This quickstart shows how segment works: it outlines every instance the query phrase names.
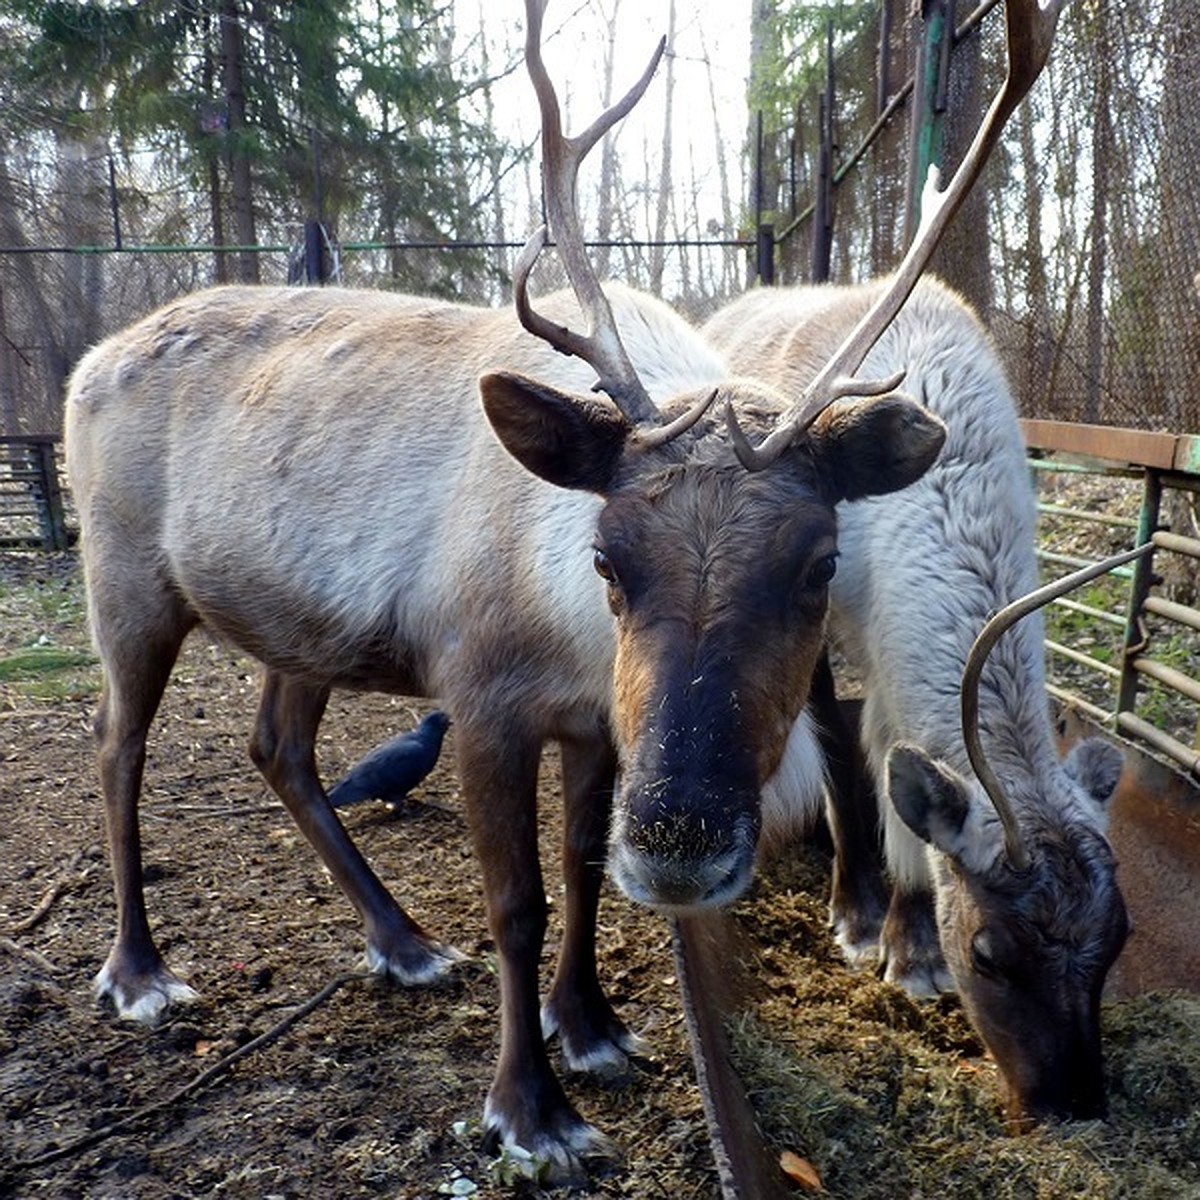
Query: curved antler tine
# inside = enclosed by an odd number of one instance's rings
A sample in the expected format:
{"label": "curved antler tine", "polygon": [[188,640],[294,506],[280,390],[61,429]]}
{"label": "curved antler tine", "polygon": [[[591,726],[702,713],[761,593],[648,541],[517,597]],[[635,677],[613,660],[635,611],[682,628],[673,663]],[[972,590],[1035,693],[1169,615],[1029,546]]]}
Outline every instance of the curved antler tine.
{"label": "curved antler tine", "polygon": [[[921,218],[914,238],[903,259],[879,297],[807,387],[790,416],[781,423],[780,441],[790,442],[835,398],[830,389],[836,377],[854,374],[912,292],[950,222],[983,169],[1009,117],[1031,87],[1046,62],[1064,0],[1051,0],[1043,10],[1037,0],[1006,0],[1006,38],[1008,65],[1004,83],[996,94],[960,164],[944,191],[938,189],[939,173],[932,166],[922,191]],[[757,449],[760,456],[766,453],[768,442],[776,459],[783,450],[775,448],[775,432]]]}
{"label": "curved antler tine", "polygon": [[572,337],[569,330],[545,318],[533,308],[528,296],[528,284],[530,273],[547,240],[548,233],[546,225],[541,225],[531,236],[522,249],[514,266],[513,283],[513,297],[518,318],[525,329],[565,354],[574,353],[562,345]]}
{"label": "curved antler tine", "polygon": [[631,443],[633,447],[642,450],[649,450],[663,445],[688,430],[700,420],[713,404],[719,393],[719,388],[714,388],[711,393],[703,396],[683,413],[667,424],[653,427],[644,426],[638,429]]}
{"label": "curved antler tine", "polygon": [[528,293],[528,281],[533,265],[547,241],[547,226],[541,225],[522,248],[514,267],[513,282],[514,306],[522,326],[533,335],[545,341],[555,350],[567,356],[578,356],[588,361],[589,344],[587,340],[564,325],[552,321],[533,308]]}
{"label": "curved antler tine", "polygon": [[874,397],[894,392],[903,381],[907,373],[903,368],[890,376],[876,380],[858,380],[843,376],[832,381],[822,401],[802,407],[796,414],[779,425],[756,448],[750,444],[739,424],[731,406],[726,409],[727,425],[735,453],[744,467],[751,471],[759,471],[777,461],[798,436],[830,403],[849,396]]}
{"label": "curved antler tine", "polygon": [[[637,84],[575,139],[564,136],[557,95],[540,52],[545,0],[526,0],[527,24],[525,52],[527,68],[538,99],[542,122],[543,188],[550,228],[571,284],[589,326],[589,335],[581,336],[547,321],[536,320],[532,326],[522,315],[526,327],[565,354],[579,356],[597,371],[599,387],[608,393],[628,420],[636,425],[658,423],[659,413],[641,382],[622,343],[612,311],[588,258],[576,204],[576,180],[581,161],[597,140],[634,106],[646,89],[665,48],[664,38]],[[532,313],[526,293],[524,308],[526,316]]]}
{"label": "curved antler tine", "polygon": [[977,777],[991,800],[1004,827],[1006,851],[1010,863],[1015,870],[1026,870],[1029,864],[1028,853],[1022,841],[1018,822],[999,781],[984,754],[979,729],[979,687],[982,670],[989,653],[1001,636],[1024,617],[1055,599],[1113,569],[1151,552],[1154,543],[1148,543],[1097,562],[1041,587],[1004,607],[987,622],[974,642],[968,655],[962,678],[961,711],[963,737],[969,761]]}
{"label": "curved antler tine", "polygon": [[779,443],[774,449],[767,445],[775,434],[769,435],[759,447],[754,447],[747,438],[738,421],[732,402],[726,405],[725,414],[727,427],[735,454],[744,468],[752,472],[760,471],[778,459],[790,442],[790,430],[788,441]]}
{"label": "curved antler tine", "polygon": [[666,48],[666,36],[661,36],[648,64],[639,80],[629,89],[623,97],[612,105],[603,113],[582,133],[570,139],[576,148],[580,162],[601,137],[636,106],[652,80]]}

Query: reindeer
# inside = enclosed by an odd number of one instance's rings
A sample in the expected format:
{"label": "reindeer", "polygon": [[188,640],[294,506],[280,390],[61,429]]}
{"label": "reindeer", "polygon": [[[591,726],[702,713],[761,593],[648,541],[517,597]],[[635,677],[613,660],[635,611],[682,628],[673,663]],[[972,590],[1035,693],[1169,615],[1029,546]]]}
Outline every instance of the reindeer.
{"label": "reindeer", "polygon": [[[546,230],[535,236],[516,266],[517,315],[419,298],[333,289],[219,288],[176,300],[90,351],[73,374],[66,403],[67,466],[80,516],[90,624],[105,676],[95,727],[117,906],[117,933],[96,985],[121,1016],[146,1021],[195,993],[166,966],[150,932],[142,884],[138,809],[148,732],[184,637],[201,624],[262,663],[261,695],[249,754],[364,921],[370,968],[407,985],[436,980],[457,956],[410,918],[368,866],[330,805],[314,764],[314,737],[333,687],[435,696],[454,721],[457,767],[499,962],[502,1046],[484,1111],[488,1141],[522,1145],[570,1178],[608,1144],[573,1108],[551,1066],[544,1039],[557,1032],[570,1068],[619,1068],[640,1045],[613,1010],[598,979],[593,940],[611,807],[611,872],[629,896],[670,910],[725,902],[747,887],[760,833],[788,794],[820,788],[820,757],[803,709],[822,638],[837,549],[835,503],[909,486],[938,454],[943,426],[888,382],[840,383],[796,406],[774,389],[728,379],[723,361],[665,305],[619,286],[603,292],[587,260],[572,203],[580,159],[646,88],[658,56],[629,94],[576,139],[562,134],[556,96],[540,59],[542,0],[529,0],[527,58],[542,111],[548,215],[578,300],[557,293],[534,310],[526,283]],[[541,748],[558,741],[563,762],[565,932],[555,973],[539,1017],[537,968],[548,916],[536,845],[536,784]],[[747,436],[776,439],[772,470],[748,471],[741,461]],[[876,327],[833,357],[833,375],[855,369]],[[608,397],[589,396],[594,371]]]}
{"label": "reindeer", "polygon": [[[926,278],[866,358],[866,370],[883,375],[904,366],[907,386],[946,424],[947,440],[939,459],[915,485],[885,501],[870,499],[839,506],[839,566],[830,590],[830,633],[863,682],[862,740],[884,813],[884,845],[894,887],[883,927],[839,833],[839,804],[833,806],[837,868],[832,909],[834,927],[850,961],[860,961],[880,946],[884,976],[919,995],[957,988],[969,1017],[1000,1066],[1013,1118],[1102,1116],[1105,1109],[1099,1022],[1101,987],[1126,938],[1128,922],[1105,829],[1106,808],[1122,769],[1120,751],[1100,738],[1084,740],[1059,762],[1044,681],[1043,628],[1036,612],[996,642],[987,662],[971,646],[990,616],[1038,588],[1034,501],[1014,402],[989,339],[965,303],[944,286]],[[734,367],[794,394],[821,368],[826,347],[836,345],[888,285],[760,290],[734,302],[709,320],[702,330]],[[836,723],[828,689],[815,689],[813,711],[824,724]],[[960,683],[969,660],[975,663],[964,687],[967,720],[960,723]]]}

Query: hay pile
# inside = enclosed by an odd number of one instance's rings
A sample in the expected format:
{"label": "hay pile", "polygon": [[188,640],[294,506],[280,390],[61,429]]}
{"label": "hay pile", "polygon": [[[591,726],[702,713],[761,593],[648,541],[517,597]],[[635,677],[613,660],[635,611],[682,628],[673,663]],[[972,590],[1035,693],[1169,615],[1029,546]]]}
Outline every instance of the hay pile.
{"label": "hay pile", "polygon": [[992,1200],[1135,1197],[1139,1200],[1200,1198],[1200,996],[1156,993],[1105,1007],[1103,1028],[1111,1111],[1108,1122],[1074,1123],[1010,1137],[1003,1122],[997,1074],[954,999],[918,1004],[889,984],[845,969],[827,932],[822,867],[807,850],[789,863],[775,863],[739,914],[759,956],[750,973],[761,982],[759,992],[732,1022],[735,1060],[755,1106],[768,1146],[800,1155],[818,1168],[827,1195],[856,1200]]}

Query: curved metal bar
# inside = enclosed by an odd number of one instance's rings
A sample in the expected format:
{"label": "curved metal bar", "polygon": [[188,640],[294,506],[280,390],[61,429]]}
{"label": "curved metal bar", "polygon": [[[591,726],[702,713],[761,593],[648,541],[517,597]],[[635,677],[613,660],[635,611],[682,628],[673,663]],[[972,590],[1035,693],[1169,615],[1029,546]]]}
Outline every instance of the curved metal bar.
{"label": "curved metal bar", "polygon": [[1014,870],[1026,870],[1029,864],[1028,854],[1022,841],[1018,822],[999,781],[986,759],[979,735],[979,687],[982,670],[988,655],[1000,637],[1024,617],[1055,599],[1115,568],[1151,552],[1155,548],[1151,541],[1140,546],[1097,562],[1041,587],[1007,605],[990,618],[977,637],[968,655],[962,678],[961,699],[962,732],[969,761],[979,781],[994,805],[1004,827],[1006,852]]}

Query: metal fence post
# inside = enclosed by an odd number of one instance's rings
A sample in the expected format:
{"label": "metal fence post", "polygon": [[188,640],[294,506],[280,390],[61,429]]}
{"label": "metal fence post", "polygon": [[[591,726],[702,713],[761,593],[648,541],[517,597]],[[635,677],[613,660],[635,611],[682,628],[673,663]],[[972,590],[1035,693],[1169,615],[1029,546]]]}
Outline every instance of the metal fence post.
{"label": "metal fence post", "polygon": [[773,285],[775,281],[775,246],[774,225],[770,223],[761,223],[757,229],[756,252],[756,272],[760,284]]}
{"label": "metal fence post", "polygon": [[[1153,565],[1154,554],[1152,552],[1135,561],[1133,568],[1126,617],[1121,667],[1115,715],[1118,719],[1122,712],[1133,713],[1136,708],[1137,684],[1138,675],[1133,666],[1135,658],[1144,653],[1147,635],[1143,618],[1145,601],[1155,580]],[[1144,475],[1143,493],[1135,544],[1141,545],[1149,541],[1158,528],[1162,496],[1161,474],[1155,469],[1146,468]]]}
{"label": "metal fence post", "polygon": [[922,0],[920,8],[924,34],[918,43],[912,116],[909,163],[905,204],[905,245],[910,244],[919,225],[921,196],[930,165],[941,165],[944,155],[943,139],[947,68],[954,35],[954,0]]}

